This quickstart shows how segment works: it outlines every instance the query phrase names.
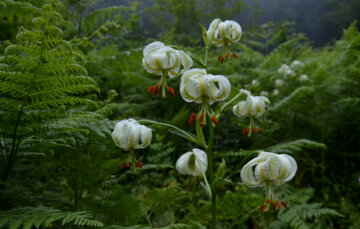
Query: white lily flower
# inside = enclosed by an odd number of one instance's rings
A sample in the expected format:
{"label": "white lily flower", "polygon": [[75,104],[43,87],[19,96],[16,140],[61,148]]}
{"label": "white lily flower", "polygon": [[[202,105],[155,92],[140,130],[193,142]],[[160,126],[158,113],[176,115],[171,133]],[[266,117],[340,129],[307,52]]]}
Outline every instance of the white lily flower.
{"label": "white lily flower", "polygon": [[[230,53],[229,48],[230,45],[239,41],[242,35],[242,31],[241,27],[236,21],[230,20],[226,20],[223,22],[219,20],[221,19],[214,19],[211,23],[207,32],[207,36],[210,42],[218,47],[220,47],[224,46],[224,51],[223,55],[219,56],[218,60],[222,63],[224,59],[224,57],[229,58]],[[236,58],[238,58],[238,56],[234,53],[231,54]]]}
{"label": "white lily flower", "polygon": [[[122,120],[116,124],[113,132],[112,133],[112,137],[116,145],[123,150],[130,151],[129,157],[134,169],[135,167],[135,162],[137,162],[134,151],[136,149],[142,149],[147,147],[151,142],[152,137],[152,133],[151,129],[143,125],[139,124],[136,120],[132,119],[126,119]],[[142,167],[141,162],[138,162],[138,167]],[[122,168],[126,167],[126,163],[123,163]]]}
{"label": "white lily flower", "polygon": [[112,134],[112,137],[116,145],[124,150],[136,149],[140,149],[145,148],[150,144],[152,136],[152,132],[151,129],[143,125],[139,124],[136,120],[132,119],[128,119],[126,120],[122,120],[115,125],[115,128]]}
{"label": "white lily flower", "polygon": [[[252,96],[250,92],[246,90],[242,89],[241,88],[240,93],[243,93],[247,95],[247,97],[246,101],[242,101],[233,107],[233,112],[236,116],[240,117],[249,116],[250,118],[250,123],[249,128],[245,128],[243,131],[243,134],[249,133],[248,137],[249,136],[251,136],[251,133],[253,129],[257,134],[258,132],[258,128],[254,120],[254,117],[259,117],[263,115],[265,111],[265,103],[266,103],[270,104],[270,100],[267,97],[263,96]],[[259,131],[262,132],[262,128],[259,128]]]}
{"label": "white lily flower", "polygon": [[[215,102],[225,100],[229,95],[231,90],[231,86],[229,80],[225,76],[219,75],[215,75],[207,74],[205,69],[200,69],[196,68],[187,71],[182,75],[181,80],[180,89],[180,93],[183,99],[187,102],[203,103],[203,105],[200,113],[198,114],[200,123],[204,120],[206,124],[206,115],[212,116],[212,119],[215,124],[218,125],[217,119],[213,116],[213,112],[209,106]],[[203,117],[205,114],[205,118]]]}
{"label": "white lily flower", "polygon": [[306,74],[302,74],[304,75],[301,75],[299,79],[301,81],[299,82],[305,83],[309,80],[308,76]]}
{"label": "white lily flower", "polygon": [[174,97],[174,90],[166,85],[166,76],[169,76],[171,78],[179,77],[184,72],[191,68],[193,64],[192,59],[185,52],[178,50],[172,48],[159,41],[156,41],[151,43],[144,48],[143,53],[144,57],[142,61],[144,68],[150,73],[162,76],[160,82],[154,86],[149,87],[148,92],[153,91],[154,96],[156,95],[159,89],[157,88],[163,88],[163,98],[166,97],[165,88],[169,90]]}
{"label": "white lily flower", "polygon": [[225,76],[219,75],[215,75],[207,74],[205,69],[200,69],[197,68],[186,71],[181,77],[180,92],[183,99],[188,102],[203,103],[205,99],[209,104],[219,101],[225,100],[229,95],[231,90],[231,86],[229,80]]}
{"label": "white lily flower", "polygon": [[291,63],[290,67],[292,68],[296,68],[294,69],[299,68],[300,68],[304,66],[305,65],[301,62],[297,60],[295,60]]}
{"label": "white lily flower", "polygon": [[280,91],[278,89],[274,89],[272,93],[272,95],[276,96],[280,94]]}
{"label": "white lily flower", "polygon": [[[280,202],[276,195],[272,192],[272,185],[280,185],[291,180],[295,176],[297,169],[297,164],[293,157],[285,154],[278,154],[266,152],[261,152],[257,157],[251,160],[242,168],[241,173],[241,179],[243,183],[247,186],[251,188],[260,187],[266,187],[267,191],[265,206],[265,211],[269,211],[272,202],[274,211],[276,211],[276,207],[281,207]],[[284,207],[287,207],[285,202],[281,201]],[[263,211],[264,205],[261,205],[260,211]]]}
{"label": "white lily flower", "polygon": [[207,154],[203,151],[199,149],[195,148],[190,152],[188,152],[184,154],[177,160],[176,165],[176,169],[179,173],[183,175],[187,175],[198,176],[203,175],[206,173],[208,165],[207,158]]}
{"label": "white lily flower", "polygon": [[279,69],[278,68],[278,73],[279,73],[286,79],[294,77],[296,74],[288,65],[284,64],[283,63]]}
{"label": "white lily flower", "polygon": [[281,79],[276,79],[275,82],[275,87],[278,88],[282,87],[284,85],[284,81]]}

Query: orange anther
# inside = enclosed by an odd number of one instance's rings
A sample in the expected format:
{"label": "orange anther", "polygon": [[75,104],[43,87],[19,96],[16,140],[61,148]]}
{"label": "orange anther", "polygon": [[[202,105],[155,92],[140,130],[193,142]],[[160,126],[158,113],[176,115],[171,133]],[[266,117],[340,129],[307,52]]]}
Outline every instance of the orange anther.
{"label": "orange anther", "polygon": [[229,57],[229,53],[227,53],[226,56],[227,59]]}
{"label": "orange anther", "polygon": [[243,135],[246,135],[247,131],[247,128],[244,128],[243,131]]}
{"label": "orange anther", "polygon": [[219,125],[219,123],[215,117],[213,115],[212,117],[212,122],[213,120],[214,124]]}
{"label": "orange anther", "polygon": [[263,132],[263,131],[260,127],[259,130],[262,134]]}
{"label": "orange anther", "polygon": [[286,208],[287,208],[287,204],[283,201],[281,201],[281,204]]}
{"label": "orange anther", "polygon": [[264,207],[263,203],[260,207],[260,211],[262,214]]}
{"label": "orange anther", "polygon": [[172,87],[168,87],[168,89],[172,96],[175,96],[175,92],[173,88]]}
{"label": "orange anther", "polygon": [[218,61],[220,61],[222,57],[221,55],[219,56],[218,57]]}
{"label": "orange anther", "polygon": [[137,162],[137,166],[140,168],[144,167],[143,166],[141,162]]}
{"label": "orange anther", "polygon": [[194,123],[195,117],[195,113],[192,113],[190,116],[189,122],[189,126],[192,126]]}
{"label": "orange anther", "polygon": [[268,199],[267,198],[266,203],[271,203],[271,201],[272,200]]}
{"label": "orange anther", "polygon": [[221,58],[220,62],[221,62],[222,65],[224,58]]}
{"label": "orange anther", "polygon": [[231,54],[236,58],[238,58],[238,56],[234,53]]}
{"label": "orange anther", "polygon": [[157,96],[155,95],[157,94],[159,90],[158,87],[160,86],[156,85],[153,89],[153,96]]}
{"label": "orange anther", "polygon": [[256,128],[253,128],[254,131],[257,135],[258,131]]}
{"label": "orange anther", "polygon": [[127,164],[126,163],[122,163],[121,165],[121,169],[122,167],[123,169],[127,167]]}
{"label": "orange anther", "polygon": [[147,90],[147,94],[148,93],[153,90],[154,86],[150,86]]}
{"label": "orange anther", "polygon": [[204,113],[200,113],[202,114],[200,115],[199,119],[200,125],[203,121]]}
{"label": "orange anther", "polygon": [[276,205],[274,204],[271,206],[273,207],[273,211],[276,212]]}
{"label": "orange anther", "polygon": [[275,201],[275,203],[280,209],[281,206],[279,202]]}

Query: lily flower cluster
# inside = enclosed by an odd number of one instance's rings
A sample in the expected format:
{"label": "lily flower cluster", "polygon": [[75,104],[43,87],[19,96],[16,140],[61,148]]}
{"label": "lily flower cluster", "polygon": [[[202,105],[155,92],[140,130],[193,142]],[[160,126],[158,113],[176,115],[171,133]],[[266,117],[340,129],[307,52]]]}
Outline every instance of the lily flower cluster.
{"label": "lily flower cluster", "polygon": [[269,211],[272,205],[274,212],[276,212],[276,207],[281,208],[280,202],[287,209],[287,205],[284,201],[280,201],[272,189],[272,185],[280,185],[291,180],[295,176],[297,169],[297,164],[293,157],[286,154],[278,154],[267,152],[261,152],[257,157],[251,160],[242,168],[241,173],[241,178],[243,183],[247,186],[251,188],[260,187],[266,187],[266,198],[264,203],[260,207],[260,212]]}
{"label": "lily flower cluster", "polygon": [[[215,113],[210,106],[216,102],[225,100],[229,97],[231,89],[230,81],[224,75],[214,75],[207,73],[206,69],[196,68],[191,69],[193,62],[192,58],[183,51],[172,48],[159,41],[155,41],[146,46],[143,51],[143,58],[142,63],[146,71],[162,77],[158,83],[149,87],[146,91],[156,96],[159,90],[162,90],[162,98],[167,97],[166,90],[175,97],[175,92],[173,88],[167,85],[166,77],[175,78],[181,77],[180,88],[180,95],[187,102],[202,104],[197,114],[192,113],[189,120],[189,126],[193,125],[196,119],[197,139],[191,140],[210,152],[209,159],[212,154],[210,143],[208,148],[204,139],[202,127],[208,119],[212,128],[219,124],[218,120],[222,110],[226,105],[230,104],[243,93],[248,97],[233,107],[233,113],[239,117],[250,117],[249,126],[242,131],[250,137],[253,130],[256,133],[264,131],[256,125],[254,119],[262,116],[265,112],[266,104],[270,104],[270,100],[266,97],[268,92],[263,91],[260,96],[253,96],[250,92],[241,88],[240,93]],[[269,211],[271,204],[274,210],[282,204],[286,207],[285,202],[279,200],[272,190],[272,185],[279,185],[292,179],[296,173],[297,165],[293,158],[285,154],[280,155],[266,152],[261,152],[258,156],[247,163],[241,170],[241,178],[244,184],[249,187],[266,187],[267,193],[265,204],[261,205],[260,212]],[[126,119],[116,123],[112,136],[115,143],[119,148],[129,152],[129,162],[121,165],[124,169],[128,164],[135,170],[136,165],[141,168],[142,164],[136,160],[135,149],[142,149],[148,147],[152,138],[152,130],[133,119]],[[223,22],[216,18],[211,23],[206,33],[204,40],[207,45],[205,63],[207,59],[207,52],[210,42],[218,47],[224,47],[224,53],[217,58],[222,64],[225,57],[231,59],[229,46],[240,40],[242,33],[241,27],[237,22],[228,20]],[[176,170],[183,175],[190,175],[196,177],[203,177],[206,185],[203,185],[210,197],[215,197],[205,175],[208,168],[208,154],[201,149],[195,148],[179,157],[176,163]],[[296,74],[285,64],[277,71],[285,76]],[[275,81],[276,87],[281,87],[285,82],[279,79]],[[188,140],[192,138],[192,134],[185,133],[189,136]],[[214,129],[209,129],[213,131],[209,136],[213,136]],[[232,53],[233,57],[238,58],[236,54]],[[213,164],[211,159],[209,166]],[[211,166],[210,175],[213,170]],[[255,175],[253,168],[255,166]],[[258,83],[255,79],[254,83]],[[172,125],[162,124],[168,126]]]}
{"label": "lily flower cluster", "polygon": [[[226,58],[232,58],[230,55],[231,52],[229,47],[234,43],[238,42],[240,39],[242,35],[242,30],[240,25],[235,21],[230,20],[226,20],[223,22],[219,19],[214,19],[211,23],[207,32],[207,36],[210,42],[218,47],[224,47],[224,50],[222,54],[218,57],[218,61],[222,63],[223,63],[225,57]],[[235,58],[239,58],[238,57],[233,51],[232,54]]]}
{"label": "lily flower cluster", "polygon": [[267,97],[263,96],[252,96],[250,92],[246,90],[242,89],[241,88],[240,93],[243,93],[247,95],[247,97],[246,101],[242,101],[233,107],[233,112],[236,116],[240,117],[249,116],[250,118],[250,122],[249,127],[244,129],[243,132],[244,136],[247,132],[249,137],[250,136],[253,130],[255,133],[262,132],[263,132],[263,130],[257,126],[254,120],[254,118],[256,118],[262,116],[265,112],[265,103],[266,103],[270,104],[270,100]]}

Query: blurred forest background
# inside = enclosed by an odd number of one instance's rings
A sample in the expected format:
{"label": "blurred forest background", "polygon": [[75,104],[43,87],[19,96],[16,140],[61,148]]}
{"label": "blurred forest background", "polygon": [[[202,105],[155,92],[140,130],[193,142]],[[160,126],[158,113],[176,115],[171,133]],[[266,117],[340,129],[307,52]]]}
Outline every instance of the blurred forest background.
{"label": "blurred forest background", "polygon": [[[159,228],[206,228],[211,219],[209,202],[197,178],[189,178],[176,173],[174,165],[178,156],[197,146],[184,143],[178,136],[169,134],[166,129],[153,126],[153,138],[150,147],[136,153],[144,166],[135,174],[129,169],[120,167],[127,160],[128,153],[116,147],[110,135],[116,122],[124,118],[151,119],[169,123],[194,132],[194,127],[188,127],[188,116],[199,108],[183,101],[179,92],[179,79],[169,79],[169,85],[175,88],[176,96],[164,100],[146,93],[146,89],[160,79],[142,68],[143,48],[152,41],[159,40],[168,45],[174,45],[201,59],[204,55],[200,24],[207,28],[214,18],[237,20],[242,27],[243,37],[232,49],[240,58],[220,65],[217,60],[220,50],[213,48],[210,53],[208,72],[228,77],[233,87],[231,97],[237,93],[236,89],[246,88],[254,94],[267,93],[271,103],[259,124],[265,133],[248,138],[242,135],[243,128],[247,127],[248,120],[235,117],[230,109],[224,112],[215,136],[215,167],[225,158],[228,173],[235,169],[243,158],[257,150],[291,154],[299,164],[295,179],[276,191],[288,204],[288,209],[281,208],[278,213],[262,214],[258,210],[266,195],[261,188],[250,190],[242,184],[238,173],[232,178],[233,182],[219,188],[217,228],[360,228],[360,115],[360,41],[359,24],[360,0],[278,0],[274,1],[258,0],[145,0],[141,1],[89,0],[32,0],[26,1],[0,0],[0,174],[0,228],[78,228],[87,227],[140,229]],[[304,65],[292,67],[296,75],[291,79],[286,79],[277,71],[283,63],[289,65],[297,59]],[[283,86],[275,85],[277,78],[284,81]],[[309,76],[306,81],[300,79],[303,74]]]}

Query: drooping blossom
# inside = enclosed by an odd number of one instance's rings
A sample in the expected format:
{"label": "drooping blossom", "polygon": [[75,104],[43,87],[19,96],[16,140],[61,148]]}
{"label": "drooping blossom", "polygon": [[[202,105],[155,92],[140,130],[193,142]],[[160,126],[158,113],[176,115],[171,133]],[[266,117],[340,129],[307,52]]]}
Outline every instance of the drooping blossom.
{"label": "drooping blossom", "polygon": [[[187,102],[191,102],[198,103],[202,104],[201,110],[197,115],[200,124],[206,124],[206,116],[208,115],[217,126],[218,122],[215,116],[214,118],[214,113],[211,109],[210,105],[215,102],[225,100],[229,95],[231,90],[231,86],[229,81],[226,77],[221,75],[217,75],[207,74],[205,69],[200,69],[196,68],[187,71],[182,75],[181,80],[180,89],[180,93],[183,99]],[[189,124],[191,125],[194,121],[195,118],[195,114],[193,113],[190,118]]]}
{"label": "drooping blossom", "polygon": [[208,165],[207,156],[207,154],[202,150],[195,148],[191,151],[186,153],[179,157],[179,158],[176,163],[176,169],[180,174],[185,175],[199,176],[206,173]]}
{"label": "drooping blossom", "polygon": [[[134,150],[137,149],[142,149],[147,147],[151,142],[152,137],[152,133],[151,129],[143,125],[139,124],[136,120],[132,119],[126,119],[122,120],[116,124],[113,132],[112,133],[112,137],[115,144],[116,145],[123,150],[130,151],[129,156],[131,162],[129,165],[135,167],[136,160]],[[126,167],[126,163],[123,163],[121,167],[123,168]],[[142,164],[137,163],[138,167],[142,167]]]}
{"label": "drooping blossom", "polygon": [[162,97],[165,98],[166,97],[166,93],[165,89],[169,91],[171,95],[176,96],[173,88],[168,86],[166,80],[167,76],[171,78],[179,77],[186,71],[192,67],[193,62],[189,55],[184,52],[180,50],[176,50],[170,47],[159,41],[155,41],[146,46],[143,51],[144,56],[142,61],[144,68],[149,72],[161,76],[160,81],[154,86],[150,86],[146,92],[152,92],[155,97],[159,90],[162,90]]}
{"label": "drooping blossom", "polygon": [[268,98],[264,96],[252,96],[250,92],[246,90],[242,89],[241,88],[240,93],[243,93],[247,95],[247,99],[244,101],[239,102],[238,104],[233,107],[233,112],[236,116],[240,117],[249,116],[250,118],[250,122],[249,127],[243,130],[243,134],[249,133],[248,136],[251,136],[252,131],[256,132],[254,133],[262,132],[262,129],[257,127],[254,118],[257,118],[263,115],[265,111],[265,103],[271,104]]}
{"label": "drooping blossom", "polygon": [[211,23],[207,32],[207,36],[210,42],[218,47],[224,47],[224,50],[222,54],[218,57],[218,61],[222,63],[223,63],[224,59],[225,58],[229,59],[228,58],[232,59],[231,55],[236,58],[238,58],[238,57],[235,53],[231,52],[229,47],[233,44],[239,41],[242,35],[242,30],[240,25],[236,21],[230,20],[225,20],[224,22],[219,19],[214,19]]}
{"label": "drooping blossom", "polygon": [[247,186],[251,188],[262,187],[266,187],[266,198],[264,204],[261,205],[260,210],[261,212],[270,210],[271,205],[275,213],[277,207],[279,208],[281,207],[280,202],[284,207],[288,207],[284,201],[280,201],[272,189],[272,185],[280,185],[291,180],[295,176],[297,169],[297,164],[293,157],[286,154],[278,154],[267,152],[261,152],[257,157],[251,160],[246,164],[245,164],[241,170],[241,179],[243,183]]}

